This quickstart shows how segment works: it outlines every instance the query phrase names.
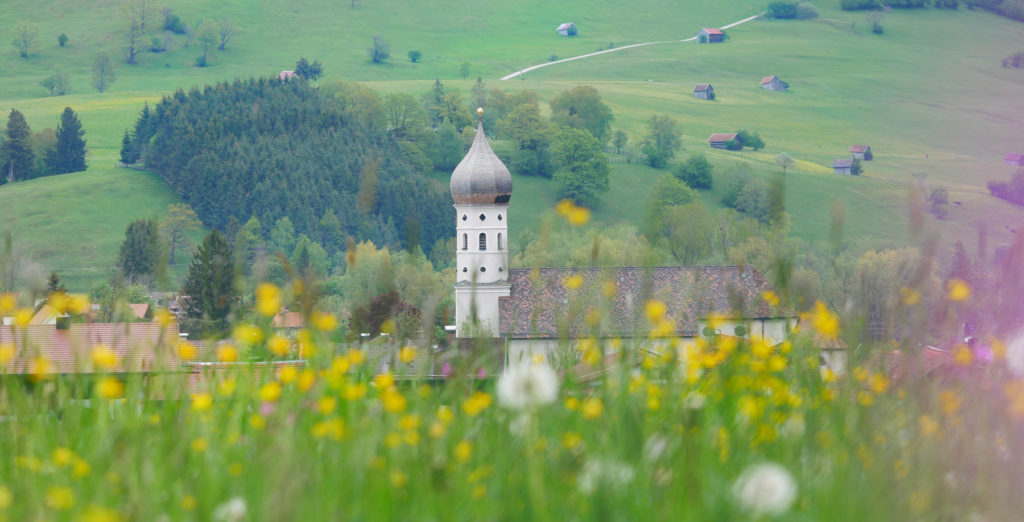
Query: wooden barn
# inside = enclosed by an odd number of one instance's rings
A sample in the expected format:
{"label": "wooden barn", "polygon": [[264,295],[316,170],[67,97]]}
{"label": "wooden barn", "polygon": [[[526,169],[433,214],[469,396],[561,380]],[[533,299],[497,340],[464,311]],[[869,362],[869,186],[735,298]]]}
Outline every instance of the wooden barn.
{"label": "wooden barn", "polygon": [[698,43],[720,43],[724,41],[725,33],[719,29],[702,28],[696,35]]}
{"label": "wooden barn", "polygon": [[727,149],[730,142],[735,141],[741,143],[741,138],[735,133],[714,133],[709,137],[707,141],[712,148]]}
{"label": "wooden barn", "polygon": [[715,99],[714,90],[710,83],[701,83],[703,84],[698,84],[694,87],[693,92],[694,97],[701,99],[710,100]]}
{"label": "wooden barn", "polygon": [[849,150],[851,157],[859,159],[865,161],[870,161],[873,159],[873,155],[871,149],[869,145],[850,145]]}
{"label": "wooden barn", "polygon": [[564,36],[577,36],[578,32],[577,28],[574,23],[569,22],[560,24],[557,28],[557,34]]}
{"label": "wooden barn", "polygon": [[1015,166],[1024,166],[1024,154],[1012,153],[1007,153],[1004,158],[1004,163]]}
{"label": "wooden barn", "polygon": [[846,175],[851,175],[854,158],[845,158],[837,159],[834,161],[832,166],[835,174]]}
{"label": "wooden barn", "polygon": [[771,75],[762,79],[760,83],[761,87],[766,90],[777,91],[786,91],[788,88],[788,83],[783,81],[775,75]]}

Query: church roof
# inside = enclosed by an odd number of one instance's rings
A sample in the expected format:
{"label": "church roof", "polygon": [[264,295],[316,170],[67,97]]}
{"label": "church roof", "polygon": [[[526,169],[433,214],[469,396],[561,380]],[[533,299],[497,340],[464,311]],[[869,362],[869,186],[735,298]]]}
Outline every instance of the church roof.
{"label": "church roof", "polygon": [[512,190],[512,182],[509,170],[492,150],[485,135],[481,121],[477,127],[476,134],[471,148],[455,169],[451,177],[450,188],[453,199],[456,204],[483,204],[508,203]]}
{"label": "church roof", "polygon": [[[548,338],[581,336],[596,328],[604,335],[646,335],[651,329],[644,312],[645,304],[653,298],[666,304],[666,314],[676,325],[675,334],[679,336],[693,336],[698,334],[698,321],[712,314],[735,318],[765,319],[783,316],[762,299],[762,293],[771,289],[754,267],[720,266],[699,267],[628,267],[565,269],[559,268],[513,269],[508,272],[511,296],[500,301],[500,332],[502,336],[517,338]],[[565,287],[564,280],[575,275],[581,276],[583,283],[579,288],[571,290]],[[598,311],[601,323],[596,327],[587,323],[588,315],[594,310]]]}

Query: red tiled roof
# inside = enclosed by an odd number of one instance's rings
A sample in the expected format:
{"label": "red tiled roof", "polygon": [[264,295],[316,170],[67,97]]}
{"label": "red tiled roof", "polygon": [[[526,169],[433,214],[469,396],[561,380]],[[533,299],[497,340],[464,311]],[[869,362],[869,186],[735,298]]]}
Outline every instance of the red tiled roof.
{"label": "red tiled roof", "polygon": [[868,145],[851,145],[849,148],[849,152],[854,153],[862,153],[866,152],[869,147]]}
{"label": "red tiled roof", "polygon": [[568,22],[570,23],[563,23],[558,26],[557,30],[564,30],[574,26],[574,23]]}
{"label": "red tiled roof", "polygon": [[710,35],[721,35],[725,34],[719,29],[709,28],[703,28],[702,31],[703,31]]}
{"label": "red tiled roof", "polygon": [[837,159],[833,162],[833,168],[848,168],[852,166],[853,162],[853,158],[843,158]]}
{"label": "red tiled roof", "polygon": [[272,323],[275,328],[302,328],[304,324],[303,318],[299,312],[286,312],[282,315],[280,313],[274,316]]}
{"label": "red tiled roof", "polygon": [[762,78],[761,83],[759,84],[764,85],[771,82],[772,80],[777,78],[777,76],[773,75]]}
{"label": "red tiled roof", "polygon": [[134,315],[137,319],[141,319],[145,318],[146,313],[149,307],[149,303],[132,303],[127,305],[132,311]]}
{"label": "red tiled roof", "polygon": [[698,84],[694,87],[693,92],[702,92],[706,91],[711,88],[711,84],[707,83],[700,83],[702,84]]}
{"label": "red tiled roof", "polygon": [[13,343],[19,348],[16,357],[6,367],[0,368],[0,373],[25,373],[31,371],[32,360],[37,357],[44,357],[54,364],[54,373],[93,372],[90,355],[93,347],[101,343],[114,350],[119,362],[113,371],[143,371],[163,369],[176,364],[175,347],[178,341],[178,325],[172,322],[165,327],[155,323],[115,323],[71,324],[67,330],[58,329],[53,325],[18,327],[0,327],[0,343]]}
{"label": "red tiled roof", "polygon": [[279,79],[282,80],[286,80],[297,77],[297,75],[294,71],[290,70],[284,70],[279,73]]}
{"label": "red tiled roof", "polygon": [[56,317],[56,314],[51,306],[44,304],[32,318],[29,324],[34,325],[43,325]]}
{"label": "red tiled roof", "polygon": [[731,141],[737,137],[737,133],[713,133],[706,141],[713,143],[718,143]]}
{"label": "red tiled roof", "polygon": [[[629,335],[650,330],[643,310],[646,302],[654,298],[665,303],[668,316],[675,322],[677,333],[684,336],[697,334],[698,321],[712,313],[735,317],[740,316],[752,319],[765,319],[778,316],[760,296],[769,286],[753,267],[707,266],[703,267],[657,267],[649,268],[627,267],[571,269],[565,268],[513,269],[508,272],[511,296],[500,301],[500,334],[518,338],[549,338],[586,332],[591,329],[585,322],[586,311],[571,318],[567,315],[573,302],[580,302],[612,316],[606,318],[605,331],[612,335]],[[582,287],[570,293],[561,282],[571,275],[580,275],[583,279]],[[606,298],[606,284],[614,284],[615,293]],[[569,298],[578,295],[580,300]]]}

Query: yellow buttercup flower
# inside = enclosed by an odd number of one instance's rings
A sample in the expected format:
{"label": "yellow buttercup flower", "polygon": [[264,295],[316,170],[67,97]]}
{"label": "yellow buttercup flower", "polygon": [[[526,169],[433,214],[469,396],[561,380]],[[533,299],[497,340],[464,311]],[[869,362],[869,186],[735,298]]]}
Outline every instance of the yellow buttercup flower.
{"label": "yellow buttercup flower", "polygon": [[336,408],[337,406],[337,399],[332,396],[325,396],[318,399],[317,404],[317,410],[321,412],[319,413],[326,414],[332,413]]}
{"label": "yellow buttercup flower", "polygon": [[391,472],[389,476],[391,485],[395,488],[404,488],[408,482],[408,477],[406,474],[396,470]]}
{"label": "yellow buttercup flower", "polygon": [[197,508],[197,500],[194,496],[190,495],[186,495],[182,500],[181,504],[183,509],[187,511],[191,511]]}
{"label": "yellow buttercup flower", "polygon": [[232,332],[232,338],[237,342],[244,345],[254,345],[260,343],[263,338],[263,333],[261,329],[254,325],[240,324],[235,326]]}
{"label": "yellow buttercup flower", "polygon": [[399,427],[404,430],[413,430],[418,429],[420,423],[420,419],[419,415],[413,414],[409,414],[402,417],[399,422]]}
{"label": "yellow buttercup flower", "polygon": [[376,375],[373,380],[373,384],[376,388],[381,389],[387,389],[393,386],[395,381],[393,374],[387,372],[380,374]]}
{"label": "yellow buttercup flower", "polygon": [[575,397],[570,397],[566,399],[565,404],[566,409],[570,411],[574,411],[578,409],[580,405],[580,400]]}
{"label": "yellow buttercup flower", "polygon": [[252,429],[256,431],[262,431],[266,426],[266,419],[262,416],[258,414],[253,414],[249,419],[249,424]]}
{"label": "yellow buttercup flower", "polygon": [[939,398],[940,408],[945,415],[952,416],[958,412],[962,403],[962,398],[952,391],[947,390],[939,393]]}
{"label": "yellow buttercup flower", "polygon": [[367,387],[365,383],[359,382],[361,383],[346,383],[342,390],[342,397],[346,400],[351,401],[358,400],[366,396],[367,391]]}
{"label": "yellow buttercup flower", "polygon": [[656,300],[650,300],[645,305],[645,313],[649,321],[654,324],[660,321],[664,316],[667,311],[667,307],[662,301]]}
{"label": "yellow buttercup flower", "polygon": [[873,373],[869,379],[869,386],[872,392],[879,394],[883,393],[888,390],[889,380],[886,376],[879,373]]}
{"label": "yellow buttercup flower", "polygon": [[939,423],[934,418],[924,415],[919,418],[919,429],[922,435],[928,437],[938,432],[939,428]]}
{"label": "yellow buttercup flower", "polygon": [[279,372],[278,377],[281,383],[286,384],[292,383],[298,378],[299,374],[298,369],[294,366],[288,365],[281,368]]}
{"label": "yellow buttercup flower", "polygon": [[771,306],[778,306],[780,302],[778,295],[774,292],[770,290],[763,292],[761,296],[764,301]]}
{"label": "yellow buttercup flower", "polygon": [[338,322],[336,317],[334,314],[327,312],[322,312],[318,311],[313,313],[312,317],[312,321],[315,327],[321,331],[328,332],[335,330],[337,327]]}
{"label": "yellow buttercup flower", "polygon": [[287,355],[290,347],[290,342],[288,339],[278,335],[274,335],[268,340],[267,347],[274,355],[283,356]]}
{"label": "yellow buttercup flower", "polygon": [[465,413],[471,417],[475,416],[488,408],[493,403],[493,397],[488,393],[480,391],[475,391],[471,396],[464,401],[462,406]]}
{"label": "yellow buttercup flower", "polygon": [[442,405],[438,407],[436,415],[437,419],[442,423],[446,425],[451,424],[454,420],[454,413],[450,406]]}
{"label": "yellow buttercup flower", "polygon": [[347,356],[350,364],[354,366],[357,366],[365,362],[365,353],[360,349],[351,349],[347,352]]}
{"label": "yellow buttercup flower", "polygon": [[51,458],[55,466],[62,467],[69,466],[72,462],[75,456],[75,454],[69,449],[65,447],[59,447],[54,449]]}
{"label": "yellow buttercup flower", "polygon": [[191,394],[191,406],[193,410],[201,412],[209,410],[213,404],[213,398],[211,394],[203,392],[199,393]]}
{"label": "yellow buttercup flower", "polygon": [[403,363],[409,363],[413,362],[416,358],[416,349],[411,346],[405,346],[400,349],[399,354],[399,360]]}
{"label": "yellow buttercup flower", "polygon": [[563,287],[570,290],[574,290],[578,289],[582,286],[583,282],[582,276],[578,274],[574,274],[563,279],[562,283]]}
{"label": "yellow buttercup flower", "polygon": [[0,295],[0,314],[5,315],[15,310],[17,306],[17,299],[15,293],[4,293]]}
{"label": "yellow buttercup flower", "polygon": [[217,347],[216,353],[218,361],[226,363],[230,363],[237,362],[238,358],[238,351],[236,347],[228,343],[224,343]]}
{"label": "yellow buttercup flower", "polygon": [[54,367],[52,362],[48,359],[44,357],[37,357],[32,359],[30,367],[30,379],[37,382],[49,377],[53,373]]}
{"label": "yellow buttercup flower", "polygon": [[90,310],[91,306],[88,297],[83,294],[72,294],[68,296],[67,303],[67,310],[73,314],[78,315],[84,314]]}
{"label": "yellow buttercup flower", "polygon": [[604,410],[603,402],[599,398],[593,397],[595,398],[589,398],[583,401],[581,408],[582,416],[586,419],[594,419],[598,418],[603,414]]}
{"label": "yellow buttercup flower", "polygon": [[380,395],[380,400],[386,412],[397,413],[403,411],[407,405],[407,401],[405,397],[393,387],[387,389]]}
{"label": "yellow buttercup flower", "polygon": [[47,303],[57,315],[61,315],[65,313],[67,306],[67,295],[63,292],[52,292],[47,300]]}
{"label": "yellow buttercup flower", "polygon": [[256,306],[258,314],[268,317],[274,317],[281,309],[282,304],[280,296],[280,289],[275,285],[271,283],[261,283],[256,290]]}
{"label": "yellow buttercup flower", "polygon": [[96,387],[97,394],[100,398],[107,399],[118,399],[124,396],[124,385],[119,379],[108,376],[101,378]]}
{"label": "yellow buttercup flower", "polygon": [[47,488],[45,499],[46,504],[49,508],[57,510],[66,510],[72,508],[75,504],[75,495],[71,488],[64,486],[51,486]]}
{"label": "yellow buttercup flower", "polygon": [[181,341],[177,347],[177,353],[179,358],[185,361],[190,361],[195,360],[198,356],[198,349],[195,344],[188,341]]}
{"label": "yellow buttercup flower", "polygon": [[591,210],[585,207],[575,206],[570,212],[567,217],[567,221],[573,226],[581,226],[587,223],[591,218]]}
{"label": "yellow buttercup flower", "polygon": [[343,419],[337,418],[333,418],[315,423],[311,428],[311,434],[316,438],[330,438],[336,441],[340,441],[344,437],[345,431],[345,424]]}
{"label": "yellow buttercup flower", "polygon": [[900,291],[901,301],[903,305],[908,306],[913,306],[919,303],[921,296],[919,291],[913,288],[909,287],[901,287]]}
{"label": "yellow buttercup flower", "polygon": [[21,308],[16,310],[14,314],[14,324],[17,326],[26,326],[30,323],[33,316],[33,310],[29,308]]}
{"label": "yellow buttercup flower", "polygon": [[954,348],[953,355],[953,360],[956,365],[965,367],[970,366],[973,361],[973,355],[969,347],[963,344],[959,344]]}
{"label": "yellow buttercup flower", "polygon": [[202,437],[198,437],[191,442],[191,448],[194,452],[199,453],[203,452],[207,450],[209,446],[208,441]]}
{"label": "yellow buttercup flower", "polygon": [[4,510],[9,508],[13,503],[13,494],[9,488],[4,485],[0,485],[0,510]]}
{"label": "yellow buttercup flower", "polygon": [[91,354],[92,361],[95,366],[101,369],[112,369],[117,363],[117,357],[114,351],[109,347],[103,344],[98,344],[93,347]]}
{"label": "yellow buttercup flower", "polygon": [[584,443],[581,436],[578,432],[570,431],[563,434],[562,443],[565,448],[570,450],[574,450],[580,447]]}
{"label": "yellow buttercup flower", "polygon": [[471,457],[473,449],[472,445],[469,441],[463,440],[458,443],[455,448],[453,454],[455,458],[458,462],[463,462],[467,461]]}
{"label": "yellow buttercup flower", "polygon": [[15,356],[17,352],[15,345],[12,343],[0,343],[0,366],[7,365]]}
{"label": "yellow buttercup flower", "polygon": [[948,296],[947,296],[950,301],[959,302],[967,300],[971,294],[971,290],[967,283],[961,279],[955,278],[947,282]]}
{"label": "yellow buttercup flower", "polygon": [[260,388],[259,395],[261,400],[265,402],[275,402],[282,396],[282,386],[276,381],[272,381],[265,384]]}
{"label": "yellow buttercup flower", "polygon": [[218,386],[218,392],[223,396],[229,396],[233,394],[237,386],[237,380],[233,377],[228,377],[221,381]]}

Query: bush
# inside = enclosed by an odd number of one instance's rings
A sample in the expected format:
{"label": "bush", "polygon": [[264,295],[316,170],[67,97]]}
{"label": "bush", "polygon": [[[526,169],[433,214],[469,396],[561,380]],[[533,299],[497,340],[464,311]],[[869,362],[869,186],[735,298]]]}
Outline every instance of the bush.
{"label": "bush", "polygon": [[797,9],[798,3],[793,0],[778,0],[769,4],[766,10],[766,17],[774,19],[793,19],[797,18]]}
{"label": "bush", "polygon": [[818,9],[812,4],[808,2],[799,3],[796,9],[796,18],[802,20],[816,19],[819,15]]}
{"label": "bush", "polygon": [[1008,182],[996,181],[990,181],[987,185],[988,189],[993,196],[1000,198],[1015,204],[1024,206],[1024,169],[1019,169]]}
{"label": "bush", "polygon": [[64,47],[66,43],[67,43],[69,39],[67,35],[65,33],[61,33],[58,37],[58,42],[60,47]]}
{"label": "bush", "polygon": [[842,10],[850,11],[855,10],[865,10],[880,9],[883,7],[878,0],[840,0],[840,6]]}
{"label": "bush", "polygon": [[1006,58],[1002,62],[1002,66],[1005,68],[1024,68],[1024,51],[1020,51]]}
{"label": "bush", "polygon": [[697,153],[690,156],[683,164],[679,165],[674,173],[676,177],[683,181],[690,187],[696,189],[712,189],[713,179],[712,175],[713,167],[708,161],[703,153]]}
{"label": "bush", "polygon": [[421,51],[416,50],[412,50],[407,53],[407,54],[409,58],[412,63],[416,63],[421,59],[422,55]]}

